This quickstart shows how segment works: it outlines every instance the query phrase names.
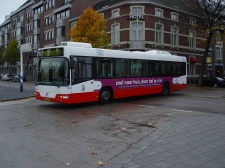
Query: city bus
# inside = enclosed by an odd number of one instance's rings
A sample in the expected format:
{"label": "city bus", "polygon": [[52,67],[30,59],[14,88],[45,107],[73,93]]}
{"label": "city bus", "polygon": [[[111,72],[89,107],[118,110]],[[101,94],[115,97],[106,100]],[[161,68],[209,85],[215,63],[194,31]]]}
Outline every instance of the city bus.
{"label": "city bus", "polygon": [[72,104],[88,102],[98,102],[105,104],[110,102],[115,99],[146,95],[157,94],[167,95],[171,92],[187,88],[187,62],[186,57],[173,55],[166,51],[155,50],[142,52],[143,51],[128,51],[94,48],[89,43],[67,42],[63,42],[58,46],[42,48],[38,49],[37,78],[35,84],[35,96],[37,100],[62,103],[65,104]]}

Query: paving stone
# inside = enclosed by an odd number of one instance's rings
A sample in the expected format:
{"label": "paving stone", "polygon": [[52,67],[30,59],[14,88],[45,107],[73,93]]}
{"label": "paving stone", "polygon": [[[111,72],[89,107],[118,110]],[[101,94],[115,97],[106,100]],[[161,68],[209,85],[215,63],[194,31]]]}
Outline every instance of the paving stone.
{"label": "paving stone", "polygon": [[195,166],[196,167],[204,164],[204,162],[199,160],[193,159],[194,158],[190,159],[184,162],[185,163],[189,165]]}
{"label": "paving stone", "polygon": [[154,165],[159,167],[162,168],[168,168],[174,165],[173,163],[164,161],[159,161],[161,162],[154,163]]}

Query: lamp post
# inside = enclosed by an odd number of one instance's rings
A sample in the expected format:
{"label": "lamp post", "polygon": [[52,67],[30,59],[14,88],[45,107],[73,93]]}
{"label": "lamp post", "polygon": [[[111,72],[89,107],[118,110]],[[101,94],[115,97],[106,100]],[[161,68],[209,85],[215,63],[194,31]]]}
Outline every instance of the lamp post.
{"label": "lamp post", "polygon": [[28,43],[20,45],[20,91],[23,92],[23,52],[31,52],[32,50],[31,43]]}
{"label": "lamp post", "polygon": [[22,45],[20,45],[20,77],[19,75],[20,81],[20,92],[23,92],[23,60],[22,49]]}

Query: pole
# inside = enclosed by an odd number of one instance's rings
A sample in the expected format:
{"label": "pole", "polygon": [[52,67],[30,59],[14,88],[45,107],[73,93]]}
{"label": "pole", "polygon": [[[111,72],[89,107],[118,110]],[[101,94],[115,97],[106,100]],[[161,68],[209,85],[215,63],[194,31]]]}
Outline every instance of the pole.
{"label": "pole", "polygon": [[20,45],[20,92],[23,92],[23,60],[22,49],[22,45]]}

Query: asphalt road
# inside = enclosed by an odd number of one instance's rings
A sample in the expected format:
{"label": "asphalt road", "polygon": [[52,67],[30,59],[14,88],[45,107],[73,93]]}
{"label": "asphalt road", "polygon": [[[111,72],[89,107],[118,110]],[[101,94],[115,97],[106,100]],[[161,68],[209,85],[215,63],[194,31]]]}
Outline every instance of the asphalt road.
{"label": "asphalt road", "polygon": [[24,98],[33,97],[35,93],[34,88],[34,83],[32,82],[24,82],[23,85],[23,91],[21,92],[20,88],[20,84],[19,82],[5,81],[0,81],[0,102],[11,100],[15,100]]}

